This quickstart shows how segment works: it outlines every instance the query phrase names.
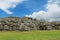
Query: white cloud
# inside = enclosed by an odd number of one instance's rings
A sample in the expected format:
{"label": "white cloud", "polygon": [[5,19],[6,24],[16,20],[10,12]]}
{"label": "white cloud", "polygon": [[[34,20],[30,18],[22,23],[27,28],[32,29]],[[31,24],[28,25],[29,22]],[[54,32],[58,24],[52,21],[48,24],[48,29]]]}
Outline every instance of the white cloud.
{"label": "white cloud", "polygon": [[25,0],[0,0],[0,9],[4,11],[8,14],[12,14],[14,13],[8,10],[10,8],[15,8],[17,4],[18,4],[24,1]]}
{"label": "white cloud", "polygon": [[60,0],[49,0],[46,6],[47,11],[45,11],[41,10],[37,12],[33,12],[32,15],[27,15],[25,16],[30,17],[38,19],[47,19],[51,21],[55,20],[57,20],[55,19],[60,20]]}
{"label": "white cloud", "polygon": [[38,11],[40,12],[35,12],[31,15],[25,15],[26,17],[30,17],[38,19],[40,19],[44,18],[46,12],[44,11]]}

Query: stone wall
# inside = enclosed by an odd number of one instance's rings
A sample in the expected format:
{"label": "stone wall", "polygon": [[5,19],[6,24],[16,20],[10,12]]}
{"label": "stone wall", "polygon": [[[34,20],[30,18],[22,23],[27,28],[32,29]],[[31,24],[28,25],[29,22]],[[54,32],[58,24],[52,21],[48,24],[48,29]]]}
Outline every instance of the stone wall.
{"label": "stone wall", "polygon": [[16,31],[16,30],[20,31],[24,31],[37,30],[60,30],[60,22],[53,22],[43,21],[35,19],[34,19],[27,17],[20,18],[18,17],[8,17],[4,18],[0,18],[0,28],[1,32],[2,30],[6,31],[4,30],[9,31]]}

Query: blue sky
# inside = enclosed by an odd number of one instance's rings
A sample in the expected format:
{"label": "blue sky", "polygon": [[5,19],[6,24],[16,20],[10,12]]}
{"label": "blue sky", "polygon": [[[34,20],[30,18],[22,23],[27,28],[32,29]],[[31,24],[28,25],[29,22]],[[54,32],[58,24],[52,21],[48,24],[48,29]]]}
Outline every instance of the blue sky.
{"label": "blue sky", "polygon": [[23,16],[35,18],[40,20],[41,19],[52,21],[55,20],[53,21],[60,20],[60,0],[0,0],[0,17],[12,16],[16,16],[23,17]]}
{"label": "blue sky", "polygon": [[0,9],[0,17],[11,16],[18,16],[22,17],[26,15],[29,15],[36,11],[36,12],[41,10],[45,10],[45,5],[47,4],[47,0],[29,0],[25,1],[16,5],[15,9],[14,7],[13,9],[12,7],[7,9],[12,12],[13,12],[13,14],[9,14],[4,11],[5,10]]}

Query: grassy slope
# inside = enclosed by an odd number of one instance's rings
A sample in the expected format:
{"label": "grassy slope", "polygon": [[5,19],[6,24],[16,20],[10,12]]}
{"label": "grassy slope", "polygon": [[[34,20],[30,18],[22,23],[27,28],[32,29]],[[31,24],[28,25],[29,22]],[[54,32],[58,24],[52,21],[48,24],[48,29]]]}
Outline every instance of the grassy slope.
{"label": "grassy slope", "polygon": [[24,32],[15,32],[11,31],[13,32],[0,32],[0,40],[60,40],[60,31],[36,31]]}

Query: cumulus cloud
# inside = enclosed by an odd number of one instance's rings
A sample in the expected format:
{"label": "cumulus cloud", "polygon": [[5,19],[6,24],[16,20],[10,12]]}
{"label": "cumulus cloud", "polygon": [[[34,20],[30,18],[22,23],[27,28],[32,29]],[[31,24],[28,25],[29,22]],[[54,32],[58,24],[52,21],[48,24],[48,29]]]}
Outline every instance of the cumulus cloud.
{"label": "cumulus cloud", "polygon": [[30,17],[38,19],[40,19],[44,18],[46,12],[44,11],[38,11],[40,12],[35,12],[31,15],[25,15],[26,17]]}
{"label": "cumulus cloud", "polygon": [[45,11],[41,10],[37,12],[33,12],[32,15],[26,15],[26,17],[30,17],[38,19],[46,19],[51,21],[55,20],[53,21],[58,20],[60,20],[60,0],[48,0],[48,3],[46,5],[46,10],[48,11]]}
{"label": "cumulus cloud", "polygon": [[12,14],[14,13],[8,10],[10,8],[15,8],[17,4],[18,4],[24,1],[25,0],[0,0],[0,9],[4,11],[8,14]]}

